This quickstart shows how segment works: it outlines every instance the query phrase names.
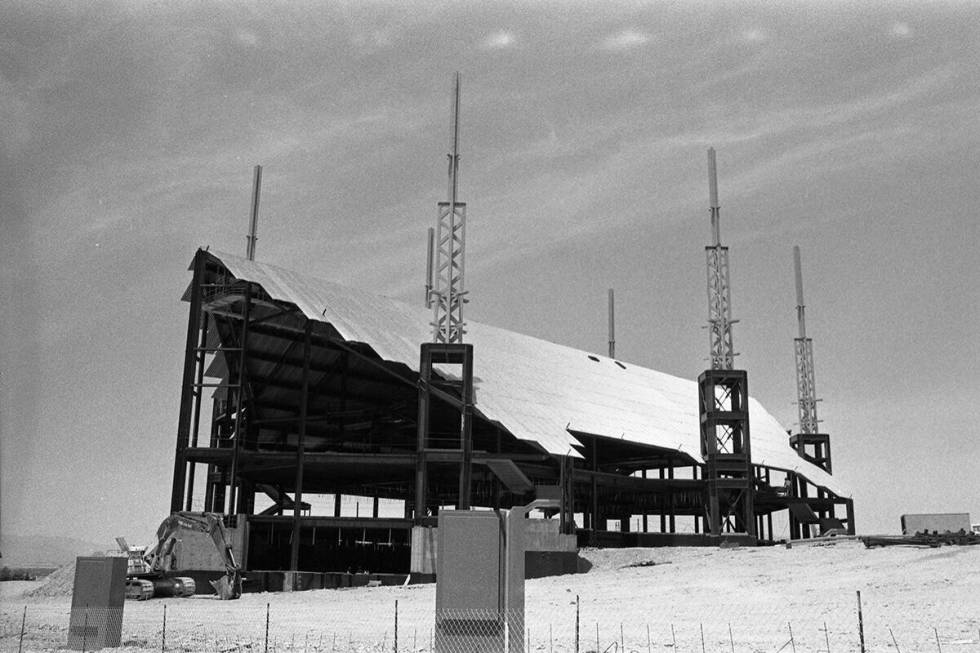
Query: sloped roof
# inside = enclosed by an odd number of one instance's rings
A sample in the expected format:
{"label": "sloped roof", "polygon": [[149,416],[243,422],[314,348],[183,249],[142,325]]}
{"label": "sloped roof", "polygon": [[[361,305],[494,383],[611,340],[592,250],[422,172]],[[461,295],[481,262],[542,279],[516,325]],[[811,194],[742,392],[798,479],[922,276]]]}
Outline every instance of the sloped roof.
{"label": "sloped roof", "polygon": [[[535,443],[550,454],[580,456],[576,449],[583,445],[572,435],[573,431],[676,450],[701,463],[697,382],[476,322],[468,321],[465,341],[474,345],[474,382],[477,411],[487,419],[498,422],[515,437]],[[236,278],[258,283],[271,298],[296,305],[308,319],[329,323],[344,339],[370,346],[380,357],[418,371],[420,343],[431,341],[431,310],[368,293],[275,266],[213,251],[207,252],[227,268]],[[755,400],[750,398],[752,460],[755,464],[797,473],[840,496],[850,496],[835,478],[799,457],[789,445],[787,431]]]}

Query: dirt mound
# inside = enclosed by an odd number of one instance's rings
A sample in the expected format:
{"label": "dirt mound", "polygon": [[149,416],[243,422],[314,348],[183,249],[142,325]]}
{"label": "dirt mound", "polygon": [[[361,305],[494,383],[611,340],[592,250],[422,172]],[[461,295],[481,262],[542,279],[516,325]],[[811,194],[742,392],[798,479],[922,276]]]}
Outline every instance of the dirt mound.
{"label": "dirt mound", "polygon": [[46,577],[45,581],[37,587],[25,593],[24,596],[37,597],[53,597],[70,596],[73,591],[76,564],[74,561],[60,567]]}
{"label": "dirt mound", "polygon": [[600,549],[589,548],[582,548],[579,553],[580,557],[591,563],[591,570],[602,571],[631,567],[653,566],[671,562],[671,558],[677,556],[677,549],[661,548],[655,549],[645,548]]}

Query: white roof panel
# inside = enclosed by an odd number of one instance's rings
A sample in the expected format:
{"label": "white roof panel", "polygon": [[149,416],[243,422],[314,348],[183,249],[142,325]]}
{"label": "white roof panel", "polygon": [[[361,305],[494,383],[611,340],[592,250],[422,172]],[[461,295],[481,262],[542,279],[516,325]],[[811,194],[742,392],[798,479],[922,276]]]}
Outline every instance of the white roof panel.
{"label": "white roof panel", "polygon": [[[498,422],[517,438],[533,442],[551,454],[577,456],[581,444],[569,431],[574,431],[677,450],[701,462],[697,382],[475,322],[468,322],[465,341],[474,345],[474,381],[477,410],[488,419]],[[295,304],[308,318],[331,324],[346,340],[367,344],[385,360],[399,362],[418,371],[420,344],[431,340],[432,311],[265,264],[210,251],[235,277],[258,283],[272,298]],[[840,496],[850,496],[837,479],[799,457],[789,445],[787,432],[756,400],[750,399],[751,456],[755,464],[796,472]]]}

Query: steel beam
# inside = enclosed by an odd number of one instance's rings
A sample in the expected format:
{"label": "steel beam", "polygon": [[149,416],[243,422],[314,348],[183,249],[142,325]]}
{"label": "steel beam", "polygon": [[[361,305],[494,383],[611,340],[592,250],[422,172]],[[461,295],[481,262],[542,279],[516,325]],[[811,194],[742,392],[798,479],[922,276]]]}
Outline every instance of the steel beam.
{"label": "steel beam", "polygon": [[307,321],[303,343],[303,364],[299,430],[296,455],[296,477],[294,495],[293,528],[290,564],[290,570],[294,572],[299,570],[299,549],[301,533],[301,519],[303,490],[304,452],[307,424],[309,385],[309,365],[311,353],[310,335],[312,324]]}
{"label": "steel beam", "polygon": [[228,510],[229,514],[239,514],[241,506],[238,497],[239,482],[238,473],[238,464],[240,452],[243,446],[243,411],[245,407],[245,395],[249,316],[251,308],[251,284],[247,284],[245,291],[241,332],[238,345],[240,349],[239,365],[237,370],[238,386],[235,396],[235,417],[234,438],[232,460],[230,476],[230,486]]}
{"label": "steel beam", "polygon": [[[206,314],[201,313],[200,322],[199,347],[195,350],[196,372],[193,415],[192,422],[190,447],[196,448],[198,443],[200,424],[200,414],[203,401],[203,377],[205,369],[206,355],[204,351],[207,342],[209,319]],[[192,511],[196,467],[193,463],[189,465],[186,501],[185,511]]]}
{"label": "steel beam", "polygon": [[182,384],[181,402],[179,411],[170,512],[179,512],[184,504],[187,466],[185,453],[190,441],[191,422],[194,397],[194,387],[196,356],[195,348],[198,340],[201,316],[201,287],[204,271],[204,252],[199,249],[194,258],[194,271],[192,280]]}

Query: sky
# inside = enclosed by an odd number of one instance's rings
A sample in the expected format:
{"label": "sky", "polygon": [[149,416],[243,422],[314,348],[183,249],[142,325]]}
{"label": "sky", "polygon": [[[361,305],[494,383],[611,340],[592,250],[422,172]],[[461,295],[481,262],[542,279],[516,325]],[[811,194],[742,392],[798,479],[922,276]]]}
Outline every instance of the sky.
{"label": "sky", "polygon": [[254,164],[264,166],[256,259],[408,302],[422,303],[427,232],[445,195],[452,75],[461,73],[459,198],[467,203],[466,318],[604,354],[607,288],[616,291],[616,354],[623,360],[694,380],[709,363],[704,248],[709,239],[706,149],[717,148],[722,241],[730,250],[736,364],[748,372],[750,392],[789,429],[796,426],[794,244],[801,247],[808,334],[813,340],[821,429],[831,435],[835,475],[853,491],[859,533],[896,533],[901,513],[968,512],[980,523],[978,397],[978,162],[980,158],[980,2],[562,2],[8,2],[0,6],[0,302],[0,533],[69,535],[95,541],[148,541],[169,507],[187,308],[180,300],[198,246],[244,255]]}

